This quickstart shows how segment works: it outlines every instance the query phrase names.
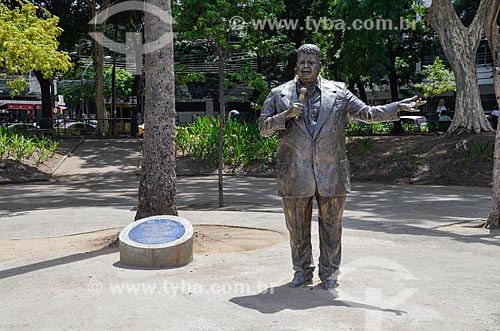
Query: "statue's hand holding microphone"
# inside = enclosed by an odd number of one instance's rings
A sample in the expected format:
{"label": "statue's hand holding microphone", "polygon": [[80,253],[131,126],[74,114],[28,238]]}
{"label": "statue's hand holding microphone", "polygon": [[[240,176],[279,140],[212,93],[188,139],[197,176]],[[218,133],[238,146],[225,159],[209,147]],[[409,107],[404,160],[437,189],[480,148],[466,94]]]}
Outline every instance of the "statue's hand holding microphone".
{"label": "statue's hand holding microphone", "polygon": [[303,87],[303,88],[300,89],[299,96],[299,102],[297,103],[293,103],[289,110],[287,112],[286,119],[287,121],[291,119],[299,120],[302,115],[304,108],[303,102],[306,94],[307,93],[307,89]]}

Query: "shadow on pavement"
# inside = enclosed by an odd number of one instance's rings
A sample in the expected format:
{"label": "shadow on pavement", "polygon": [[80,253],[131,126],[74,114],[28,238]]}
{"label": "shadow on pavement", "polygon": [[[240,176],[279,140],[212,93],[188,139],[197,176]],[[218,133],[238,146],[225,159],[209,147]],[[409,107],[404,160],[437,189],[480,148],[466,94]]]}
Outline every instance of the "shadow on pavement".
{"label": "shadow on pavement", "polygon": [[80,253],[67,256],[45,261],[43,261],[27,265],[4,270],[0,270],[0,279],[4,279],[28,273],[49,268],[66,264],[80,261],[100,256],[105,255],[116,253],[117,249],[115,248],[105,248],[98,250],[84,253]]}
{"label": "shadow on pavement", "polygon": [[489,233],[474,235],[466,235],[454,233],[437,229],[425,228],[403,224],[368,222],[343,218],[344,228],[357,230],[377,232],[396,235],[406,235],[421,236],[446,238],[463,243],[478,243],[490,246],[495,246],[500,247],[500,230],[489,231]]}
{"label": "shadow on pavement", "polygon": [[313,287],[291,288],[286,284],[281,286],[269,288],[258,294],[231,298],[229,301],[242,307],[259,311],[264,314],[273,314],[285,310],[307,310],[325,306],[348,307],[377,311],[394,313],[396,315],[401,315],[407,312],[400,310],[388,309],[366,304],[340,300],[337,300],[338,296],[336,290],[328,291],[325,290],[319,285]]}
{"label": "shadow on pavement", "polygon": [[[74,152],[72,157],[77,156],[82,162],[78,164],[79,170],[96,169],[128,170],[132,169],[136,169],[140,155],[140,149],[142,144],[142,140],[134,139],[85,139]],[[59,173],[66,173],[63,165],[53,174],[57,177]]]}

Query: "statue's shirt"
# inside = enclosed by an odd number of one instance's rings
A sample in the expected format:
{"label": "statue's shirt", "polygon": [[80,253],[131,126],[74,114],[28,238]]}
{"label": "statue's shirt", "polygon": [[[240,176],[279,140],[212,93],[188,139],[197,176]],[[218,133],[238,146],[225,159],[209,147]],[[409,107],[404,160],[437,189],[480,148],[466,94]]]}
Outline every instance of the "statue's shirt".
{"label": "statue's shirt", "polygon": [[[307,91],[304,101],[304,111],[303,116],[305,121],[306,127],[311,135],[313,135],[317,123],[318,117],[321,107],[321,84],[319,78],[314,86],[306,87]],[[303,87],[298,79],[296,81],[297,94],[299,94],[300,89]]]}

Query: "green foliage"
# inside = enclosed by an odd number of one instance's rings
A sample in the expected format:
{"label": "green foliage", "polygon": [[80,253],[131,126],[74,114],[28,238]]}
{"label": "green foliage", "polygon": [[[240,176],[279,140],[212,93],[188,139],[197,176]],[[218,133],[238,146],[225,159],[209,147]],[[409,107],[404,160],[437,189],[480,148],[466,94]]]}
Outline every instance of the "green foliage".
{"label": "green foliage", "polygon": [[347,136],[366,136],[371,135],[373,134],[373,130],[371,126],[370,125],[365,123],[360,123],[350,122],[346,124],[346,126],[345,131]]}
{"label": "green foliage", "polygon": [[[272,137],[268,138],[261,137],[256,123],[251,123],[241,122],[237,120],[228,119],[226,125],[224,137],[223,152],[223,161],[225,165],[232,167],[244,166],[253,161],[257,161],[263,164],[271,163],[275,159],[278,145],[276,134]],[[188,127],[178,127],[177,130],[176,142],[179,150],[186,154],[190,154],[196,159],[200,160],[203,159],[207,160],[210,164],[215,165],[217,161],[219,122],[217,118],[199,117]]]}
{"label": "green foliage", "polygon": [[[116,81],[115,79],[116,89],[116,94],[119,99],[127,101],[132,92],[132,88],[134,80],[134,76],[126,70],[117,67],[115,73]],[[103,70],[104,80],[104,94],[107,98],[112,96],[112,67]]]}
{"label": "green foliage", "polygon": [[389,169],[388,174],[392,177],[398,177],[403,176],[408,178],[408,179],[412,178],[414,174],[417,169],[419,164],[417,155],[413,154],[411,150],[407,148],[401,150],[394,150],[389,152],[388,159],[389,162],[388,167]]}
{"label": "green foliage", "polygon": [[220,122],[218,119],[214,118],[211,119],[207,117],[198,117],[188,128],[190,132],[189,144],[190,144],[189,148],[192,152],[194,158],[199,160],[203,159],[207,159],[210,164],[215,164],[217,159],[218,133]]}
{"label": "green foliage", "polygon": [[494,144],[490,142],[483,145],[478,144],[474,142],[474,143],[470,144],[467,140],[463,140],[463,141],[457,144],[456,147],[462,158],[465,167],[469,167],[472,160],[478,160],[482,159],[490,161],[494,159]]}
{"label": "green foliage", "polygon": [[35,138],[36,140],[36,157],[35,162],[37,166],[48,158],[54,154],[58,146],[58,142],[54,141],[55,140],[48,139],[43,136],[39,138]]}
{"label": "green foliage", "polygon": [[373,142],[373,138],[370,136],[364,136],[366,137],[362,137],[357,140],[358,142],[362,147],[362,151],[364,155],[367,155],[371,146]]}
{"label": "green foliage", "polygon": [[391,134],[393,128],[392,123],[369,123],[371,124],[360,122],[348,122],[345,128],[345,132],[347,136],[370,136],[376,134]]}
{"label": "green foliage", "polygon": [[442,94],[448,91],[456,91],[456,86],[454,73],[447,69],[443,61],[438,57],[436,57],[432,65],[424,66],[424,70],[421,72],[424,74],[425,78],[424,82],[416,84],[415,85],[416,88],[422,91],[424,97],[429,98]]}
{"label": "green foliage", "polygon": [[494,146],[494,144],[490,142],[487,143],[483,145],[480,145],[476,143],[473,144],[473,148],[476,158],[482,158],[489,161],[493,160]]}
{"label": "green foliage", "polygon": [[[361,122],[347,122],[345,129],[346,136],[368,136],[377,135],[392,134],[393,128],[394,126],[392,122],[365,123]],[[423,128],[415,124],[407,123],[402,123],[403,131],[408,134],[411,134],[425,132],[429,132],[427,127]]]}
{"label": "green foliage", "polygon": [[14,96],[22,93],[25,89],[29,87],[29,82],[27,82],[25,78],[21,76],[13,79],[9,81],[7,81],[7,84],[11,89],[10,93],[11,97],[15,97]]}
{"label": "green foliage", "polygon": [[462,142],[456,145],[456,148],[459,152],[462,157],[465,167],[469,167],[471,161],[474,155],[474,152],[472,148],[467,144],[468,142],[467,140],[463,140]]}
{"label": "green foliage", "polygon": [[54,141],[43,136],[39,137],[32,136],[28,137],[23,135],[24,134],[17,133],[0,126],[0,159],[13,159],[17,161],[28,160],[33,160],[37,166],[49,157],[54,154],[58,146],[58,142]]}
{"label": "green foliage", "polygon": [[[176,39],[176,58],[176,72],[182,74],[177,74],[176,83],[192,83],[203,86],[207,94],[213,94],[218,83],[207,84],[208,77],[201,79],[197,76],[189,76],[189,65],[194,61],[207,67],[213,66],[220,57],[224,61],[224,87],[226,91],[232,88],[244,86],[256,91],[252,95],[244,94],[237,100],[241,102],[250,101],[254,109],[260,108],[271,87],[278,84],[277,75],[281,75],[282,71],[278,64],[285,62],[290,54],[296,50],[293,44],[279,31],[266,31],[262,29],[256,29],[250,22],[254,20],[262,20],[276,18],[278,14],[284,11],[283,0],[274,1],[260,0],[246,0],[237,2],[213,0],[187,0],[172,8],[177,23],[175,28],[179,33]],[[232,27],[229,18],[240,16],[246,23],[239,27]],[[200,91],[189,85],[191,93]],[[204,48],[197,47],[196,42],[203,44]],[[187,52],[183,50],[195,50],[196,53]],[[203,76],[203,66],[198,74]],[[178,61],[188,63],[182,66]],[[232,69],[233,65],[237,66],[238,70]],[[205,76],[210,76],[209,72],[204,72]],[[261,64],[256,66],[256,60]]]}
{"label": "green foliage", "polygon": [[[414,0],[349,0],[331,1],[315,0],[312,9],[313,16],[329,18],[330,23],[323,26],[332,26],[335,20],[343,22],[345,28],[341,29],[321,28],[313,35],[313,39],[323,51],[323,75],[328,78],[341,80],[353,85],[391,84],[393,89],[420,80],[414,69],[415,64],[420,61],[422,53],[428,46],[432,33],[423,20],[416,23],[416,13],[419,9]],[[355,22],[371,22],[381,28],[352,28]],[[400,27],[401,18],[405,21],[411,29]],[[386,81],[386,77],[391,77],[390,81]]]}
{"label": "green foliage", "polygon": [[[235,87],[239,85],[241,86],[245,86],[256,91],[258,95],[251,104],[253,109],[260,109],[263,103],[271,88],[268,81],[267,82],[265,76],[257,72],[252,68],[251,64],[246,64],[239,71],[235,72],[227,72],[225,84],[226,86]],[[242,101],[248,101],[248,95],[244,94]]]}
{"label": "green foliage", "polygon": [[[175,77],[175,81],[176,85],[181,85],[189,83],[205,83],[206,81],[206,76],[202,73],[194,72],[196,73],[181,74],[177,74]],[[183,68],[178,68],[179,70]]]}
{"label": "green foliage", "polygon": [[410,134],[417,133],[421,132],[421,130],[420,126],[412,123],[401,123],[402,127],[404,132]]}
{"label": "green foliage", "polygon": [[177,126],[176,129],[176,145],[178,149],[178,150],[184,154],[192,154],[192,149],[193,145],[192,140],[192,136],[188,128],[181,126]]}
{"label": "green foliage", "polygon": [[[72,65],[68,54],[64,52],[58,51],[59,43],[57,39],[60,35],[62,31],[58,26],[59,18],[51,15],[46,9],[40,8],[29,2],[18,2],[18,6],[10,10],[3,1],[0,4],[0,62],[7,71],[8,74],[14,74],[27,73],[33,70],[40,71],[46,79],[50,79],[60,72],[64,72],[70,69]],[[42,18],[39,18],[38,12]]]}

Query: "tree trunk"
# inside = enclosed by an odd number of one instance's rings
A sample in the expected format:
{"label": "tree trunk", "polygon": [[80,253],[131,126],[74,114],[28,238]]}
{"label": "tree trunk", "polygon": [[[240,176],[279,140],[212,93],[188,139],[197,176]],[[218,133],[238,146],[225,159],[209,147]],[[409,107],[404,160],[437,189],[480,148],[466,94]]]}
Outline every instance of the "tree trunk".
{"label": "tree trunk", "polygon": [[44,78],[42,73],[37,71],[33,71],[39,83],[41,88],[42,108],[42,121],[38,121],[41,123],[41,129],[53,129],[52,121],[53,117],[51,97],[51,81]]}
{"label": "tree trunk", "polygon": [[[500,7],[500,0],[494,0],[493,4],[486,18],[485,25],[485,30],[491,51],[494,65],[493,67],[494,89],[497,103],[500,107],[500,36],[497,25],[497,20]],[[494,160],[492,186],[493,186],[491,203],[489,215],[485,227],[492,229],[500,227],[500,128],[498,125],[495,139]]]}
{"label": "tree trunk", "polygon": [[450,0],[434,0],[429,10],[427,17],[438,37],[443,50],[455,75],[457,92],[454,117],[448,132],[453,133],[491,131],[492,129],[485,117],[481,102],[475,63],[475,58],[483,30],[485,17],[494,0],[482,0],[473,21],[469,27],[465,27],[460,21]]}
{"label": "tree trunk", "polygon": [[[396,58],[395,54],[391,53],[389,54],[390,62],[389,82],[391,93],[391,100],[394,102],[399,100],[399,96],[398,75],[396,69]],[[392,135],[399,135],[405,133],[402,126],[401,121],[393,121],[393,128]]]}
{"label": "tree trunk", "polygon": [[[171,21],[166,23],[150,13],[145,12],[145,39],[147,44],[157,42],[164,33],[168,33],[168,41],[166,46],[155,51],[145,54],[145,129],[143,143],[143,159],[140,180],[138,209],[135,220],[156,215],[177,215],[176,200],[175,144],[175,107],[173,37]],[[171,20],[171,8],[169,0],[150,0],[149,3],[157,6],[167,13]]]}
{"label": "tree trunk", "polygon": [[361,100],[366,103],[368,103],[368,101],[365,87],[364,86],[364,85],[358,77],[355,81],[356,86]]}
{"label": "tree trunk", "polygon": [[[96,102],[98,124],[94,136],[104,136],[109,134],[109,124],[107,112],[105,108],[105,104],[103,86],[103,68],[104,54],[102,42],[98,42],[94,39],[92,39],[92,58],[94,70],[94,83]],[[96,0],[85,0],[90,9],[93,17],[95,17],[100,11],[105,10],[109,7],[109,0],[104,0],[100,6]],[[104,33],[106,29],[106,22],[100,24],[100,30],[95,23],[93,26],[93,33],[101,32]]]}
{"label": "tree trunk", "polygon": [[103,62],[104,58],[103,51],[103,47],[101,43],[98,43],[94,40],[92,40],[93,46],[92,56],[94,69],[94,83],[96,102],[98,125],[95,134],[97,136],[105,136],[109,134],[109,117],[105,107],[105,103],[103,87]]}

